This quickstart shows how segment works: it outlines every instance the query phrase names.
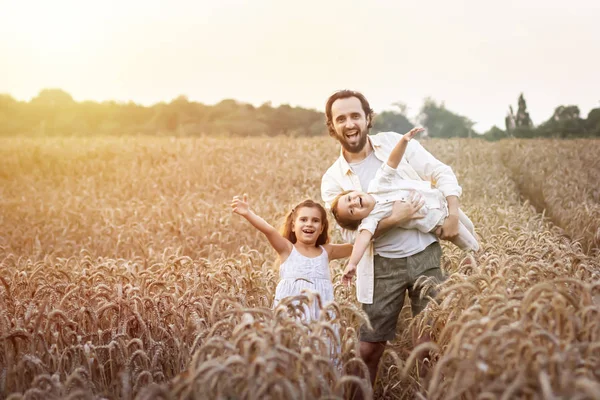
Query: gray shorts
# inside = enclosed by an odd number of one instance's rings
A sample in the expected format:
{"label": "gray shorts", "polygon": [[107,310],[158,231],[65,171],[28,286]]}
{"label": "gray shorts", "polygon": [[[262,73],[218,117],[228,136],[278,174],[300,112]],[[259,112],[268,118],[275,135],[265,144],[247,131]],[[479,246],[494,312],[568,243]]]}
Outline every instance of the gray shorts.
{"label": "gray shorts", "polygon": [[[417,279],[422,276],[433,277],[436,284],[446,279],[440,268],[442,250],[439,242],[434,242],[420,253],[404,258],[387,258],[375,255],[374,260],[374,295],[372,304],[362,304],[363,309],[369,317],[373,330],[372,332],[364,325],[360,327],[359,340],[367,342],[382,342],[395,339],[397,321],[404,304],[405,294],[407,290],[411,301],[411,306],[413,317],[422,311],[428,303],[428,297],[420,298],[420,288],[414,286]],[[434,293],[429,292],[428,296],[434,297]]]}

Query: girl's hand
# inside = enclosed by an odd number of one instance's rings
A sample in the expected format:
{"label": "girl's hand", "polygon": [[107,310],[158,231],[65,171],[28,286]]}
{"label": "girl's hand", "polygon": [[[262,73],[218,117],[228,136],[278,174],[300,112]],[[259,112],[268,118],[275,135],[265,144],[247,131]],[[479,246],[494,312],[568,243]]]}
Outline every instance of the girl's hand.
{"label": "girl's hand", "polygon": [[342,279],[342,283],[347,286],[351,286],[350,285],[352,281],[352,277],[356,274],[356,265],[351,263],[348,263],[343,273]]}
{"label": "girl's hand", "polygon": [[424,128],[420,128],[415,127],[405,134],[403,135],[402,139],[409,141],[414,138],[417,134],[423,132],[424,130]]}
{"label": "girl's hand", "polygon": [[234,196],[231,204],[232,212],[238,214],[242,216],[244,216],[248,215],[249,211],[249,205],[247,197],[247,194],[243,194],[242,199],[239,198],[239,196]]}

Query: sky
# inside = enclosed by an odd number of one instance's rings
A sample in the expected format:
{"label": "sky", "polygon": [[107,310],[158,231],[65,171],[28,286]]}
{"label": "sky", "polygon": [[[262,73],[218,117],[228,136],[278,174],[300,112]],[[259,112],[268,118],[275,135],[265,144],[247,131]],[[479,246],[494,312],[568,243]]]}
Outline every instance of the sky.
{"label": "sky", "polygon": [[516,109],[518,95],[523,91],[533,123],[538,124],[548,119],[557,105],[578,104],[583,117],[600,103],[600,0],[547,0],[494,1],[488,0],[359,1],[349,0],[233,0],[157,1],[153,0],[55,1],[0,0],[0,92],[26,102],[45,88],[61,88],[78,100],[112,100],[150,105],[185,95],[190,100],[212,105],[229,98],[258,105],[268,102],[324,110],[325,101],[332,92],[346,88],[363,91],[376,112],[394,108],[396,102],[407,104],[409,117],[416,116],[426,96],[445,103],[448,109],[471,118],[480,134],[494,125],[502,127],[510,103]]}

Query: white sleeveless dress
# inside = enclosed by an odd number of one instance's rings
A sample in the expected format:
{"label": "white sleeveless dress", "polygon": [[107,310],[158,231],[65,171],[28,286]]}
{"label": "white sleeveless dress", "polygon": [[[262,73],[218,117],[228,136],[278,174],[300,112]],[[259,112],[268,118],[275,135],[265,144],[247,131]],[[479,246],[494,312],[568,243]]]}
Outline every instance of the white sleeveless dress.
{"label": "white sleeveless dress", "polygon": [[[300,295],[303,289],[307,289],[318,292],[323,305],[334,300],[334,293],[330,275],[328,254],[323,246],[320,246],[322,253],[318,256],[313,258],[307,257],[299,253],[294,246],[289,256],[280,266],[280,281],[277,286],[273,308],[275,308],[281,299],[290,296]],[[310,317],[313,319],[319,319],[319,309],[316,303],[310,310]]]}

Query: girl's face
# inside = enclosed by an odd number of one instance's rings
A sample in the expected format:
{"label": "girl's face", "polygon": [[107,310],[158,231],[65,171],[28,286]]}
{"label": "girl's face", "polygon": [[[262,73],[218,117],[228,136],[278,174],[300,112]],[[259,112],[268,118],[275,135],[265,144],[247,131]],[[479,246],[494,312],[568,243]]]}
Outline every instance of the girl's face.
{"label": "girl's face", "polygon": [[292,229],[295,234],[297,241],[305,244],[314,245],[323,231],[323,222],[321,212],[317,207],[302,207],[296,211],[295,220],[294,218]]}

